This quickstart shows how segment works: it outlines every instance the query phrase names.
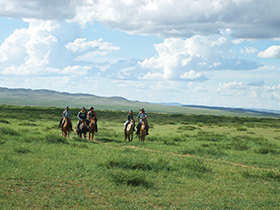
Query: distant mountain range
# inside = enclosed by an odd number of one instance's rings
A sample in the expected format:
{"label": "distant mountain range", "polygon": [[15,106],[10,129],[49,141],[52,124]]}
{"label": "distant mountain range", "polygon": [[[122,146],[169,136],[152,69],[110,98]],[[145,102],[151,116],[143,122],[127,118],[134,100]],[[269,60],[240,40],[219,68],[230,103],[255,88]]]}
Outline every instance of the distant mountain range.
{"label": "distant mountain range", "polygon": [[131,109],[138,112],[141,107],[143,107],[149,112],[174,113],[190,114],[213,115],[238,116],[263,117],[275,117],[280,118],[280,111],[270,110],[249,109],[239,108],[216,107],[195,105],[183,105],[179,103],[152,103],[136,101],[132,101],[122,97],[117,96],[109,97],[105,97],[97,96],[93,94],[75,93],[61,92],[43,89],[39,90],[25,89],[22,88],[12,89],[0,87],[0,104],[16,105],[21,106],[43,106],[64,107],[66,106],[78,108],[83,106],[88,107],[93,106],[97,109],[106,110],[114,110],[127,111]]}

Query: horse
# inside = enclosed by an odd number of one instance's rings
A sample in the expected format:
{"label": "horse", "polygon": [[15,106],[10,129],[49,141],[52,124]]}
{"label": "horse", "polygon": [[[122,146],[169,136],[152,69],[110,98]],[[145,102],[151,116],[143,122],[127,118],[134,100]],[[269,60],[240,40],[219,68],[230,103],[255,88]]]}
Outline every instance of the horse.
{"label": "horse", "polygon": [[95,132],[96,132],[96,119],[93,117],[92,117],[90,122],[89,125],[89,141],[90,139],[93,140]]}
{"label": "horse", "polygon": [[144,141],[145,139],[146,133],[147,129],[146,131],[147,123],[147,121],[142,121],[140,129],[140,133],[139,138],[140,141]]}
{"label": "horse", "polygon": [[69,138],[70,130],[70,125],[69,118],[68,117],[64,119],[64,122],[62,128],[62,135],[65,137]]}
{"label": "horse", "polygon": [[[133,139],[133,130],[135,129],[133,129],[135,125],[135,121],[134,120],[130,120],[129,124],[127,126],[126,130],[124,132],[125,137],[124,141],[126,141],[127,137],[130,143]],[[125,127],[125,124],[124,125]]]}
{"label": "horse", "polygon": [[80,138],[82,137],[82,133],[85,139],[86,137],[86,135],[88,131],[89,127],[86,120],[84,120],[80,123],[79,127],[79,131],[78,129],[77,133]]}

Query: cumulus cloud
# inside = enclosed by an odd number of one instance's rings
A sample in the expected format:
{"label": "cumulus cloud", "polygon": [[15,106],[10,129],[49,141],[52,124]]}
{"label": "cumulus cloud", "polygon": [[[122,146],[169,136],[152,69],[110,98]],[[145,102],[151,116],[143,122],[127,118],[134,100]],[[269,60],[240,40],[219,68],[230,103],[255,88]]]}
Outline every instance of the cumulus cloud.
{"label": "cumulus cloud", "polygon": [[268,48],[264,51],[259,52],[258,57],[265,58],[280,58],[280,45],[274,45]]}
{"label": "cumulus cloud", "polygon": [[[60,21],[73,18],[75,16],[76,6],[81,2],[74,0],[47,0],[49,1],[43,0],[35,0],[37,1],[29,0],[24,1],[20,0],[11,0],[7,1],[1,0],[0,3],[0,15],[5,17],[14,18],[28,18],[46,20],[60,20]],[[82,3],[86,3],[85,1]]]}
{"label": "cumulus cloud", "polygon": [[76,22],[84,26],[88,23],[93,23],[97,21],[113,29],[117,29],[134,34],[142,34],[157,35],[165,38],[172,37],[190,37],[197,34],[204,35],[219,34],[221,29],[231,29],[234,37],[241,38],[267,38],[278,37],[280,32],[279,23],[279,4],[272,0],[267,1],[257,0],[217,0],[213,1],[205,0],[193,0],[183,1],[171,0],[167,1],[163,0],[136,0],[132,1],[126,0],[119,1],[111,0],[98,1],[94,0],[57,0],[39,0],[35,1],[27,0],[10,0],[8,1],[0,1],[0,15],[5,17],[16,18],[34,18],[46,20],[56,20],[60,21],[65,20]]}
{"label": "cumulus cloud", "polygon": [[225,28],[230,28],[234,31],[233,35],[236,37],[250,38],[271,37],[278,37],[279,30],[277,26],[279,22],[278,15],[279,6],[273,1],[265,1],[257,0],[253,1],[241,0],[222,0],[212,1],[204,0],[198,1],[194,0],[184,1],[168,0],[170,1],[158,0],[117,1],[112,0],[100,1],[94,1],[92,0],[77,7],[77,14],[73,20],[83,25],[89,22],[98,21],[114,29],[119,29],[131,33],[148,34],[159,35],[163,37],[190,37],[196,34],[201,34],[205,35],[214,34],[218,34],[220,29]]}
{"label": "cumulus cloud", "polygon": [[199,72],[213,70],[248,70],[260,68],[261,64],[254,62],[238,59],[233,57],[234,55],[231,50],[232,42],[225,37],[216,35],[210,36],[198,36],[198,35],[187,39],[175,38],[171,38],[165,39],[163,43],[157,44],[154,45],[158,55],[156,55],[143,61],[138,63],[144,68],[149,68],[153,70],[148,76],[157,75],[160,73],[163,79],[190,79],[190,71],[193,77],[202,77],[201,73],[196,73],[194,76],[192,71]]}
{"label": "cumulus cloud", "polygon": [[52,30],[58,26],[48,21],[26,20],[30,22],[28,29],[23,29],[17,30],[12,34],[1,44],[0,49],[0,60],[2,63],[2,73],[7,74],[17,74],[21,75],[25,74],[36,73],[42,71],[42,68],[49,63],[49,55],[52,49],[53,44],[54,44],[58,41],[56,37],[48,33]]}

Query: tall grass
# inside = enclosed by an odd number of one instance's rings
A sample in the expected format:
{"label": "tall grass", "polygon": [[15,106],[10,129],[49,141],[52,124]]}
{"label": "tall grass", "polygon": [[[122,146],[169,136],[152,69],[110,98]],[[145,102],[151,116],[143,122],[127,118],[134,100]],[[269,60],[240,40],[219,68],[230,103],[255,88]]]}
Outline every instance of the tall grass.
{"label": "tall grass", "polygon": [[[93,141],[77,137],[76,133],[71,133],[69,139],[62,137],[61,132],[57,127],[60,119],[62,108],[56,108],[0,106],[1,119],[8,119],[8,121],[0,121],[0,206],[4,209],[163,209],[280,209],[279,198],[280,190],[279,167],[280,163],[279,156],[279,132],[280,124],[279,119],[212,116],[172,114],[148,113],[151,130],[145,142],[141,142],[135,137],[132,142],[124,142],[123,127],[127,112],[97,110],[99,130]],[[71,109],[73,117],[78,109]],[[76,122],[74,116],[71,122]]]}

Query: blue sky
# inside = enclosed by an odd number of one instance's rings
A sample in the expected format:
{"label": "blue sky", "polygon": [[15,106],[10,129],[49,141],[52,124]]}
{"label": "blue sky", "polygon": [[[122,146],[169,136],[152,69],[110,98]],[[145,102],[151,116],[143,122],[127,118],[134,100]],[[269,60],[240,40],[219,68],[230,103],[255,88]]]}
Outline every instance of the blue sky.
{"label": "blue sky", "polygon": [[280,2],[276,0],[173,0],[97,0],[36,0],[12,0],[6,1],[0,0],[0,87],[13,88],[48,89],[73,93],[88,93],[100,96],[121,96],[131,100],[150,102],[178,102],[182,104],[280,110]]}

